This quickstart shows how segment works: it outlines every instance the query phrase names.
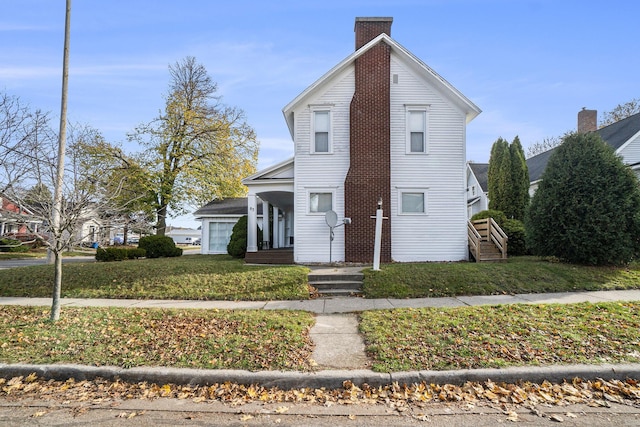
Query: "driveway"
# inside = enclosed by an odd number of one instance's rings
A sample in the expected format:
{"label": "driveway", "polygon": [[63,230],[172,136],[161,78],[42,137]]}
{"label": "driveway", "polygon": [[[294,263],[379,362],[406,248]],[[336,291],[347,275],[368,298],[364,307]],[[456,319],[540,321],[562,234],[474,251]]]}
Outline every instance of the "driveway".
{"label": "driveway", "polygon": [[[6,269],[11,268],[31,266],[38,265],[42,265],[46,264],[46,258],[30,258],[28,259],[18,259],[0,260],[0,269]],[[63,263],[84,262],[95,262],[95,256],[78,256],[76,257],[71,257],[63,258]]]}

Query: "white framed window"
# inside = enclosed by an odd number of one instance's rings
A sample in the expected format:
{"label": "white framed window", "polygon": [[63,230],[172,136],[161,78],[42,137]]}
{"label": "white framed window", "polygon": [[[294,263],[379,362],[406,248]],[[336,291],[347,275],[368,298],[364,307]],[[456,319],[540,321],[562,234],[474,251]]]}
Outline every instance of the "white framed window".
{"label": "white framed window", "polygon": [[404,189],[399,191],[399,213],[403,215],[427,215],[427,194],[426,190],[414,189]]}
{"label": "white framed window", "polygon": [[308,212],[311,214],[323,214],[328,211],[333,209],[333,192],[329,191],[322,191],[310,191],[308,199],[309,203],[309,207]]}
{"label": "white framed window", "polygon": [[332,125],[331,127],[332,118],[331,109],[325,107],[321,108],[312,108],[312,118],[311,153],[327,154],[332,152]]}
{"label": "white framed window", "polygon": [[406,149],[407,153],[418,154],[428,153],[428,116],[429,106],[424,106],[406,105],[406,126],[407,136]]}

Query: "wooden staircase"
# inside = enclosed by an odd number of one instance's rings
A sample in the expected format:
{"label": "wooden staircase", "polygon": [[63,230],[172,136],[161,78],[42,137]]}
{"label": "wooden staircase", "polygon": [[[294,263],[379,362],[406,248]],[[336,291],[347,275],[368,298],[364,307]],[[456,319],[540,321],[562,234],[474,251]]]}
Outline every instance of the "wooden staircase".
{"label": "wooden staircase", "polygon": [[469,249],[472,256],[476,262],[486,262],[507,261],[507,243],[508,237],[504,232],[492,218],[482,219],[483,220],[468,221],[468,235]]}
{"label": "wooden staircase", "polygon": [[245,262],[252,264],[294,264],[293,248],[280,248],[278,249],[260,250],[256,252],[247,252],[245,255]]}

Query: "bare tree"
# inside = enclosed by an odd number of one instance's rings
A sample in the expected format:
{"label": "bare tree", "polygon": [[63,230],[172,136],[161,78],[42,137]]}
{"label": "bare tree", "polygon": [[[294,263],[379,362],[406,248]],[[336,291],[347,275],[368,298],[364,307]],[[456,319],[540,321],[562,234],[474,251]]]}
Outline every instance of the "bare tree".
{"label": "bare tree", "polygon": [[640,113],[640,98],[636,98],[629,101],[623,104],[619,104],[612,110],[608,112],[603,112],[603,117],[600,123],[600,127],[604,127],[626,118],[630,116],[635,114]]}

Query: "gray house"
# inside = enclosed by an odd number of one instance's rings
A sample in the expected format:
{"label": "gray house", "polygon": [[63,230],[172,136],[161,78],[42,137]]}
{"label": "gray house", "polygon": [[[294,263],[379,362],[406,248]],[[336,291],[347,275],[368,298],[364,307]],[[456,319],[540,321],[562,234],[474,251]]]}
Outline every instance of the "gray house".
{"label": "gray house", "polygon": [[[578,132],[597,132],[605,142],[613,148],[618,155],[622,157],[624,163],[630,167],[640,179],[640,112],[629,117],[607,126],[597,129],[597,114],[596,110],[583,110],[578,113]],[[537,189],[544,171],[551,155],[555,152],[555,148],[529,158],[526,162],[528,167],[530,182],[530,188],[529,192],[532,196]]]}

